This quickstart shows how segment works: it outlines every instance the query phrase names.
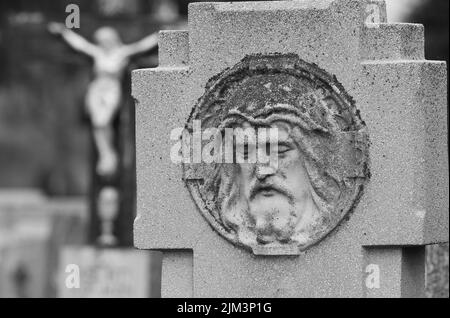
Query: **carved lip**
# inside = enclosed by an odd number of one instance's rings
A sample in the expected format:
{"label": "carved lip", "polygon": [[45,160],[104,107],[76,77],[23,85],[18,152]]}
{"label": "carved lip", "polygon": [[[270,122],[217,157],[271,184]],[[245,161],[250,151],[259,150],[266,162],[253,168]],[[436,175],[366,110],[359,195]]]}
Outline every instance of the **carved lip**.
{"label": "carved lip", "polygon": [[270,197],[274,196],[275,193],[279,193],[279,191],[275,189],[270,187],[265,187],[267,188],[262,188],[256,192],[256,196],[258,194],[260,194],[265,197]]}
{"label": "carved lip", "polygon": [[258,185],[251,190],[250,199],[251,200],[252,200],[259,194],[260,194],[265,197],[271,197],[278,193],[279,194],[289,197],[288,193],[286,193],[286,191],[279,187],[273,184],[269,184],[265,183],[267,184],[262,184]]}
{"label": "carved lip", "polygon": [[251,200],[252,198],[252,200],[259,194],[265,197],[271,197],[275,195],[277,193],[284,194],[275,188],[271,186],[262,186],[252,192]]}

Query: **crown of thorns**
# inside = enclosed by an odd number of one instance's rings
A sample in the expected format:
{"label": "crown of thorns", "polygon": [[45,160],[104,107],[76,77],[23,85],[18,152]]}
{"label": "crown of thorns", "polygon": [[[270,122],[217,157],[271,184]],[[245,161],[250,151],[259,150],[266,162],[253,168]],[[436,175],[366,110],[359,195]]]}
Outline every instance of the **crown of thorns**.
{"label": "crown of thorns", "polygon": [[[188,122],[188,129],[194,120],[201,120],[202,128],[226,128],[246,121],[255,126],[267,126],[276,121],[284,121],[301,128],[305,138],[298,140],[303,150],[321,167],[331,169],[330,173],[337,179],[363,177],[367,175],[367,149],[369,144],[367,131],[353,100],[346,92],[337,79],[313,64],[310,64],[293,55],[266,55],[248,56],[235,66],[213,77],[206,86],[206,92],[199,100]],[[313,133],[317,138],[307,138]]]}

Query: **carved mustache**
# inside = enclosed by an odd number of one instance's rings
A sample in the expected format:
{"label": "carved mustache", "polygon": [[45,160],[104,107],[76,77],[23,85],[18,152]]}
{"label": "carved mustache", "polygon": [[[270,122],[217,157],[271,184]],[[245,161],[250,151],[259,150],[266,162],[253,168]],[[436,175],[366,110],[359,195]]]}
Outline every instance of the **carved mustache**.
{"label": "carved mustache", "polygon": [[257,182],[252,188],[250,192],[250,196],[249,198],[251,202],[259,192],[264,191],[268,191],[272,190],[284,195],[288,198],[291,203],[295,202],[294,201],[294,197],[289,190],[288,190],[282,186],[275,184],[277,183]]}

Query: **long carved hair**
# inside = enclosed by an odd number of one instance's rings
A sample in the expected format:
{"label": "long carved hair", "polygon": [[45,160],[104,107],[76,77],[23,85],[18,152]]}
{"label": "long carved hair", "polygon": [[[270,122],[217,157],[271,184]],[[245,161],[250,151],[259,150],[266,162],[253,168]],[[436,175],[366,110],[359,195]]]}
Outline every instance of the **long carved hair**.
{"label": "long carved hair", "polygon": [[[305,169],[313,189],[312,196],[321,214],[321,228],[317,230],[312,240],[318,240],[335,227],[347,213],[351,211],[359,199],[364,185],[370,177],[368,151],[369,143],[367,131],[354,102],[336,78],[314,65],[303,61],[295,54],[285,55],[274,54],[249,56],[233,67],[217,75],[207,84],[206,91],[192,112],[188,125],[194,120],[201,120],[203,129],[214,127],[223,133],[224,128],[239,126],[246,121],[253,127],[270,127],[273,122],[280,121],[288,123],[291,128],[290,134],[303,155]],[[240,237],[247,221],[241,201],[239,185],[236,181],[239,165],[220,163],[204,170],[204,184],[192,188],[206,203],[206,208],[219,225],[215,228],[223,233],[223,227],[227,232],[226,237],[245,244],[245,238]],[[239,240],[233,239],[237,235]]]}

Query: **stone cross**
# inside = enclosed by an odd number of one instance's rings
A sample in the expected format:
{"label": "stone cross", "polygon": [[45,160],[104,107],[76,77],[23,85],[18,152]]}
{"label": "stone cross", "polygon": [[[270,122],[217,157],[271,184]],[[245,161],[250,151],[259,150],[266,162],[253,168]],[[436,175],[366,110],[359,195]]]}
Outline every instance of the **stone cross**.
{"label": "stone cross", "polygon": [[[448,241],[448,172],[446,66],[444,62],[426,61],[424,55],[424,30],[422,25],[387,23],[385,1],[363,0],[304,0],[275,2],[195,3],[189,5],[189,31],[161,31],[159,41],[160,67],[134,71],[132,93],[136,101],[137,215],[133,229],[136,248],[163,251],[162,297],[424,297],[425,245]],[[201,162],[191,160],[209,137],[226,135],[226,128],[241,126],[276,127],[278,131],[278,164],[206,162],[204,152]],[[193,135],[177,145],[182,131]],[[201,128],[200,142],[195,145],[196,128]],[[213,128],[215,132],[205,138],[205,130]],[[237,150],[237,138],[230,141]],[[249,138],[243,149],[250,149]]]}

